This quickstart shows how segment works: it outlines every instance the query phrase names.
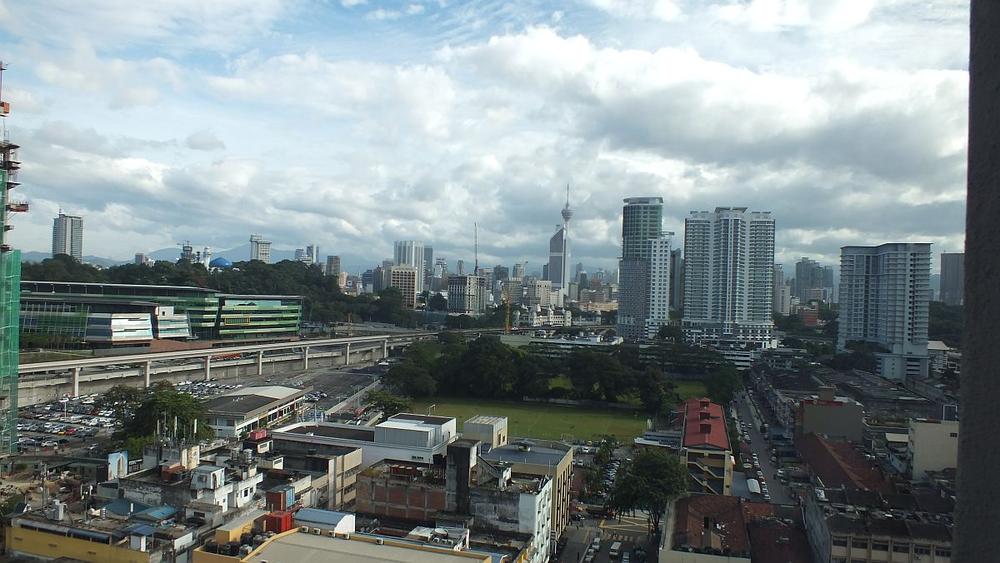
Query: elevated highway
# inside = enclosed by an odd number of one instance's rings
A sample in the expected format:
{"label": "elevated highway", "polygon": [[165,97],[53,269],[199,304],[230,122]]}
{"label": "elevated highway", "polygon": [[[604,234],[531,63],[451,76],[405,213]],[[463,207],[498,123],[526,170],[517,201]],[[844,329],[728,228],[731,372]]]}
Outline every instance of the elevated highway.
{"label": "elevated highway", "polygon": [[291,341],[250,345],[65,360],[19,365],[18,407],[22,407],[70,396],[103,392],[117,384],[128,384],[147,387],[157,381],[208,380],[273,375],[318,367],[344,366],[376,361],[389,356],[392,350],[405,347],[415,341],[437,337],[437,332],[411,332],[379,335]]}

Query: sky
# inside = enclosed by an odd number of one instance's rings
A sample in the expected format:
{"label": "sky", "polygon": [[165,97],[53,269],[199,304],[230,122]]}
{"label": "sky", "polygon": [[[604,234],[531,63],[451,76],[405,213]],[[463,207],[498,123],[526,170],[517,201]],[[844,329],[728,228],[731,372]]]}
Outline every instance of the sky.
{"label": "sky", "polygon": [[578,1],[170,0],[139,2],[128,0],[0,0],[0,60],[7,64],[2,96],[13,105],[6,125],[23,162],[17,197],[31,202],[31,213],[17,216],[8,240],[23,250],[50,251],[52,219],[60,211],[84,216],[84,254],[120,259],[185,242],[222,249],[243,245],[258,232],[283,249],[318,243],[322,253],[364,256],[374,264],[391,255],[393,240],[419,239],[449,260],[473,260],[474,222],[479,224],[479,262],[484,265],[528,261],[528,271],[541,269],[570,184],[572,261],[613,269],[620,251],[622,198],[661,195],[666,226],[682,246],[684,217],[691,211],[732,205],[772,212],[777,224],[776,261],[790,264],[802,255],[837,264],[841,245],[907,241],[932,242],[934,253],[963,249],[967,129],[968,7],[962,0],[585,0]]}

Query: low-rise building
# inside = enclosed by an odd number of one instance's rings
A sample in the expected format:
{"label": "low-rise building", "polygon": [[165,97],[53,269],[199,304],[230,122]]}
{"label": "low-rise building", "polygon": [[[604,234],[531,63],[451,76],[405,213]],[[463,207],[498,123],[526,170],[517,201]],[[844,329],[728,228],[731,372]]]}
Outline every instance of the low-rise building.
{"label": "low-rise building", "polygon": [[733,467],[734,463],[724,413],[722,406],[712,402],[707,398],[691,398],[684,403],[682,456],[689,473],[689,491],[693,493],[703,493],[721,495],[730,495],[732,491]]}
{"label": "low-rise building", "polygon": [[527,545],[526,561],[541,563],[547,561],[555,545],[551,528],[552,500],[552,478],[516,472],[510,464],[490,461],[479,456],[479,440],[460,439],[449,444],[446,465],[428,465],[383,462],[363,470],[358,479],[357,509],[360,513],[391,519],[428,523],[438,520],[465,521],[471,529],[523,538]]}
{"label": "low-rise building", "polygon": [[816,561],[823,563],[842,563],[849,562],[950,563],[953,534],[953,524],[949,514],[924,512],[917,502],[907,506],[901,501],[871,493],[852,496],[843,490],[818,488],[804,498],[802,510],[807,533]]}
{"label": "low-rise building", "polygon": [[425,464],[439,463],[444,459],[448,444],[458,438],[455,419],[451,417],[430,416],[407,413],[400,413],[373,427],[359,426],[327,422],[298,422],[276,430],[271,434],[278,449],[295,448],[295,442],[302,448],[315,449],[317,453],[323,453],[325,447],[336,446],[362,448],[361,470],[384,460],[408,461]]}
{"label": "low-rise building", "polygon": [[219,437],[227,438],[240,437],[250,431],[265,428],[293,415],[303,408],[305,396],[312,388],[301,389],[279,386],[255,386],[240,388],[211,398],[205,402],[206,417],[209,425]]}
{"label": "low-rise building", "polygon": [[750,561],[751,552],[741,499],[733,496],[711,495],[693,495],[676,500],[672,509],[673,527],[667,530],[668,535],[659,556],[659,563],[714,563]]}
{"label": "low-rise building", "polygon": [[857,401],[849,397],[835,396],[833,387],[825,386],[818,389],[820,394],[800,400],[795,416],[795,427],[796,435],[801,435],[813,433],[847,440],[857,443],[861,443],[864,430],[864,407]]}
{"label": "low-rise building", "polygon": [[549,478],[552,482],[552,515],[551,528],[554,539],[559,537],[569,524],[571,509],[571,493],[573,466],[573,448],[559,442],[538,440],[518,439],[513,443],[482,449],[481,457],[488,462],[509,464],[514,473]]}

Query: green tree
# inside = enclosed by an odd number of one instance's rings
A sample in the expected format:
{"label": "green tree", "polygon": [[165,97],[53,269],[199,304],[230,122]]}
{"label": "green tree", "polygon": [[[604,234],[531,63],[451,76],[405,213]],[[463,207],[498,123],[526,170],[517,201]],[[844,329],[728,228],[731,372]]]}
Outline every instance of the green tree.
{"label": "green tree", "polygon": [[742,386],[740,375],[734,366],[727,364],[715,370],[706,382],[707,395],[712,401],[724,406],[729,404],[734,398],[736,393]]}
{"label": "green tree", "polygon": [[206,422],[204,404],[194,396],[176,391],[169,382],[158,382],[152,386],[127,421],[123,429],[126,437],[143,437],[159,435],[173,435],[176,427],[176,436],[198,439],[211,438],[214,434]]}
{"label": "green tree", "polygon": [[395,395],[389,392],[382,390],[374,390],[367,393],[364,398],[365,403],[369,404],[382,412],[381,420],[385,420],[394,415],[411,409],[411,402],[409,398]]}
{"label": "green tree", "polygon": [[386,382],[393,389],[407,396],[420,397],[431,397],[436,393],[437,384],[427,368],[415,360],[405,360],[391,368],[386,375]]}
{"label": "green tree", "polygon": [[650,530],[655,531],[659,529],[661,519],[668,505],[676,498],[686,493],[688,489],[688,473],[678,456],[669,454],[658,448],[645,448],[635,454],[633,462],[627,466],[626,473],[616,484],[614,498],[619,510],[645,510],[648,514]]}
{"label": "green tree", "polygon": [[120,384],[113,387],[101,395],[96,402],[96,406],[102,410],[111,410],[113,418],[124,428],[129,425],[131,417],[135,413],[142,402],[146,394],[144,389],[124,384]]}
{"label": "green tree", "polygon": [[604,353],[585,349],[573,351],[567,361],[571,383],[581,398],[602,399],[611,402],[616,401],[618,397],[632,388],[634,382],[630,371],[625,368],[617,358]]}
{"label": "green tree", "polygon": [[427,309],[433,311],[446,311],[448,307],[448,303],[446,298],[440,293],[435,293],[429,300],[427,305]]}

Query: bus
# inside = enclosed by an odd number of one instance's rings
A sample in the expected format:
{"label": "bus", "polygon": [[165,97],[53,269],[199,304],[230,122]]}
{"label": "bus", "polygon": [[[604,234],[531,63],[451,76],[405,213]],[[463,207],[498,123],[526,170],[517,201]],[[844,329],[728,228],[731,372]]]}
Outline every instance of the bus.
{"label": "bus", "polygon": [[609,550],[609,557],[612,559],[616,559],[619,557],[622,545],[620,541],[615,541],[611,546]]}

